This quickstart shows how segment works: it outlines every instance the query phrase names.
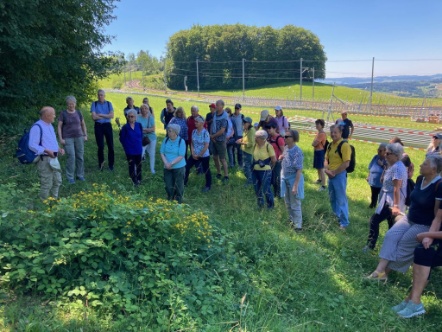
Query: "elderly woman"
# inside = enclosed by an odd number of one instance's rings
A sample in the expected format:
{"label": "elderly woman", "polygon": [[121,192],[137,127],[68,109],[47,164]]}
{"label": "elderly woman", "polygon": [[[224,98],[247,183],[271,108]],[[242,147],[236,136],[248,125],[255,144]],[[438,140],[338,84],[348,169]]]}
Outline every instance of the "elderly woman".
{"label": "elderly woman", "polygon": [[132,109],[127,112],[127,123],[121,128],[120,135],[120,141],[123,146],[128,161],[129,173],[134,185],[137,186],[141,184],[142,174],[142,164],[141,160],[142,156],[142,145],[143,129],[141,124],[136,122],[137,116],[137,110]]}
{"label": "elderly woman", "polygon": [[318,179],[315,183],[322,184],[318,191],[322,191],[326,189],[326,178],[324,170],[324,163],[326,144],[327,140],[327,136],[324,130],[325,122],[323,119],[317,119],[315,122],[316,128],[318,132],[313,140],[312,145],[314,148],[314,155],[313,166],[317,171],[318,175]]}
{"label": "elderly woman", "polygon": [[[415,249],[419,244],[416,237],[418,233],[439,231],[441,226],[441,214],[437,214],[442,198],[442,189],[440,173],[442,170],[442,156],[428,156],[420,167],[420,172],[422,176],[418,177],[415,187],[411,194],[411,203],[407,215],[398,220],[390,230],[386,233],[382,247],[379,256],[381,258],[377,267],[367,278],[375,280],[386,281],[389,273],[392,270],[404,273],[407,271],[413,260],[413,254]],[[395,215],[399,214],[398,208],[393,207],[392,214]]]}
{"label": "elderly woman", "polygon": [[442,151],[442,133],[436,133],[436,134],[432,136],[432,140],[429,145],[427,149],[426,156],[433,155],[441,155]]}
{"label": "elderly woman", "polygon": [[271,189],[272,167],[275,165],[276,161],[275,153],[272,145],[267,142],[268,134],[265,130],[258,130],[255,135],[255,145],[253,149],[253,166],[252,179],[255,191],[258,201],[258,205],[261,209],[264,205],[264,195],[269,209],[274,208],[274,197]]}
{"label": "elderly woman", "polygon": [[142,158],[144,161],[146,150],[149,156],[151,174],[155,174],[155,152],[157,137],[155,133],[155,121],[154,116],[150,113],[148,104],[142,104],[140,107],[141,114],[137,116],[137,121],[142,125],[143,129],[143,142],[144,140],[142,151]]}
{"label": "elderly woman", "polygon": [[296,232],[302,230],[302,218],[301,201],[304,197],[304,178],[302,173],[303,167],[303,155],[302,150],[298,147],[296,143],[299,142],[299,133],[295,130],[287,130],[284,137],[285,138],[286,146],[283,153],[280,157],[282,160],[281,181],[282,179],[281,193],[284,193],[285,202],[288,212],[290,220]]}
{"label": "elderly woman", "polygon": [[272,170],[272,179],[271,181],[273,188],[274,195],[277,197],[281,197],[281,164],[280,157],[284,151],[285,147],[285,142],[284,137],[280,135],[277,131],[278,129],[276,123],[269,123],[265,128],[268,134],[268,141],[274,149],[275,153],[276,162]]}
{"label": "elderly woman", "polygon": [[329,179],[329,193],[330,201],[334,214],[339,220],[341,230],[345,230],[349,224],[349,216],[348,201],[346,192],[347,182],[347,174],[346,170],[350,163],[351,155],[351,149],[348,143],[342,139],[342,127],[338,125],[332,125],[330,128],[330,132],[332,140],[327,149],[324,165],[325,173]]}
{"label": "elderly woman", "polygon": [[405,201],[407,189],[407,179],[408,177],[406,168],[401,160],[403,153],[403,149],[401,145],[397,143],[386,145],[386,159],[388,166],[384,174],[383,179],[381,194],[377,208],[370,220],[370,228],[366,247],[362,250],[366,251],[374,249],[379,235],[379,226],[382,221],[387,220],[390,229],[393,226],[395,218],[399,215],[405,213]]}
{"label": "elderly woman", "polygon": [[181,129],[180,130],[179,136],[184,140],[186,145],[185,144],[186,149],[185,158],[187,161],[187,150],[189,142],[188,141],[188,132],[187,121],[185,113],[183,107],[179,107],[174,111],[174,116],[169,123],[171,124],[175,124],[179,125]]}
{"label": "elderly woman", "polygon": [[179,125],[170,123],[167,127],[167,136],[165,140],[163,140],[160,150],[160,154],[164,165],[164,181],[168,200],[176,199],[178,203],[182,203],[184,191],[184,183],[186,160],[185,161],[186,146],[185,141],[179,135],[181,129]]}
{"label": "elderly woman", "polygon": [[255,134],[256,130],[252,124],[252,119],[249,117],[245,117],[243,120],[243,137],[238,139],[236,143],[241,146],[243,154],[244,169],[244,173],[246,177],[246,186],[253,184],[252,177],[252,170],[253,150],[255,139]]}
{"label": "elderly woman", "polygon": [[205,181],[206,179],[205,187],[201,190],[205,192],[209,191],[211,187],[211,183],[212,179],[209,165],[210,157],[209,151],[208,149],[210,141],[210,136],[208,132],[204,127],[205,120],[200,116],[196,116],[195,121],[196,128],[192,133],[192,139],[190,147],[191,147],[191,157],[188,158],[186,166],[185,180],[185,184],[187,184],[190,170],[195,164],[197,166],[200,165],[203,173],[205,174]]}
{"label": "elderly woman", "polygon": [[[148,97],[147,97],[143,98],[143,99],[142,103],[145,104],[149,105],[149,110],[152,115],[153,115],[153,108],[150,106]],[[141,107],[140,108],[141,110]]]}
{"label": "elderly woman", "polygon": [[371,189],[371,203],[369,208],[374,208],[377,204],[380,191],[382,187],[381,177],[384,171],[387,167],[386,153],[386,149],[387,143],[380,143],[378,148],[377,153],[372,159],[368,166],[369,174],[366,180],[369,184]]}
{"label": "elderly woman", "polygon": [[80,111],[76,110],[76,98],[72,96],[68,96],[66,99],[67,109],[61,112],[58,121],[58,135],[61,143],[64,147],[67,156],[66,167],[66,175],[69,183],[71,184],[75,183],[75,175],[78,180],[83,181],[85,180],[84,175],[84,141],[88,140],[86,125],[83,117]]}

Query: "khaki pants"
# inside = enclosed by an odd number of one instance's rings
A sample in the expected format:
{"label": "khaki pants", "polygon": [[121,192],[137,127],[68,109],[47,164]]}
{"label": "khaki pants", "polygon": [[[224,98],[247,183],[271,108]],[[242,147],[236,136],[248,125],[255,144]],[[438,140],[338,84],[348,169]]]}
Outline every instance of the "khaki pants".
{"label": "khaki pants", "polygon": [[55,198],[58,198],[59,188],[62,182],[61,172],[52,169],[49,163],[50,157],[44,155],[37,163],[37,168],[39,173],[40,179],[40,199],[47,199],[50,195]]}

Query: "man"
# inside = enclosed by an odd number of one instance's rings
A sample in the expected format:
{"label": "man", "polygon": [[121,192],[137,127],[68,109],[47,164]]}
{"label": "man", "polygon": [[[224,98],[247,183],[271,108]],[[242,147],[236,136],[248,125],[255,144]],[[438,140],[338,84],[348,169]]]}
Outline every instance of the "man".
{"label": "man", "polygon": [[167,99],[166,102],[166,107],[162,110],[160,118],[161,121],[164,125],[164,129],[166,129],[168,124],[169,124],[170,120],[174,117],[174,113],[176,109],[171,99]]}
{"label": "man", "polygon": [[209,132],[210,134],[210,129],[212,124],[213,116],[215,113],[216,109],[216,105],[213,103],[209,105],[209,109],[210,111],[206,116],[205,122],[206,121],[205,125]]}
{"label": "man", "polygon": [[52,125],[56,116],[54,108],[47,106],[40,109],[40,118],[30,130],[29,144],[29,148],[41,157],[38,159],[37,166],[40,179],[40,198],[43,200],[48,198],[52,194],[51,196],[57,199],[59,194],[59,188],[62,182],[60,165],[57,158],[58,152],[62,155],[64,154],[64,150],[58,146],[58,144],[54,129]]}
{"label": "man", "polygon": [[[266,126],[270,125],[271,124],[276,124],[276,128],[278,128],[278,124],[275,118],[270,115],[268,110],[264,110],[261,112],[260,121],[258,127],[259,128],[265,130],[266,130]],[[279,134],[279,129],[278,132]]]}
{"label": "man", "polygon": [[188,144],[190,147],[190,143],[192,142],[192,136],[193,130],[197,129],[196,128],[196,125],[195,121],[199,116],[199,109],[197,106],[193,105],[191,108],[191,117],[190,115],[187,119],[188,133]]}
{"label": "man", "polygon": [[114,167],[114,154],[113,133],[112,129],[111,120],[114,116],[114,112],[113,107],[111,102],[105,100],[105,94],[104,90],[99,89],[98,92],[98,100],[92,103],[90,110],[95,123],[94,128],[95,137],[98,149],[97,153],[98,157],[98,167],[100,171],[103,171],[104,165],[104,138],[106,139],[106,143],[108,147],[108,156],[109,170],[113,171]]}
{"label": "man", "polygon": [[[347,174],[346,170],[350,163],[351,155],[351,150],[350,145],[346,141],[342,139],[342,128],[337,125],[331,125],[330,130],[332,140],[327,149],[324,163],[325,173],[329,179],[329,196],[333,212],[339,221],[341,230],[345,230],[349,224],[349,214],[348,201],[346,192],[347,180]],[[338,150],[340,145],[340,154]]]}
{"label": "man", "polygon": [[[240,113],[242,108],[241,104],[237,103],[236,105],[235,103],[235,110],[231,117],[230,117],[232,124],[234,132],[234,136],[235,142],[239,139],[242,139],[243,135],[243,125],[244,115]],[[242,168],[243,167],[242,160],[242,152],[241,145],[239,144],[234,144],[233,147],[233,160],[235,155],[235,151],[236,149],[238,167]]]}
{"label": "man", "polygon": [[351,120],[347,118],[347,113],[346,111],[342,111],[341,114],[341,119],[336,120],[336,125],[338,125],[342,127],[342,138],[345,140],[347,140],[351,138],[353,134],[354,130],[354,128],[353,124]]}
{"label": "man", "polygon": [[[224,105],[225,105],[223,100],[218,100],[216,103],[216,112],[213,117],[210,134],[210,138],[212,143],[213,155],[214,160],[217,171],[217,179],[222,179],[223,183],[227,183],[229,179],[228,174],[228,170],[226,158],[226,137],[228,122],[227,118],[227,114],[224,110]],[[221,171],[221,163],[224,171],[224,178],[222,178]]]}
{"label": "man", "polygon": [[127,119],[127,115],[128,111],[132,109],[136,111],[138,115],[139,113],[140,115],[140,111],[139,107],[134,106],[134,101],[132,97],[128,96],[126,99],[127,106],[124,110],[124,114]]}

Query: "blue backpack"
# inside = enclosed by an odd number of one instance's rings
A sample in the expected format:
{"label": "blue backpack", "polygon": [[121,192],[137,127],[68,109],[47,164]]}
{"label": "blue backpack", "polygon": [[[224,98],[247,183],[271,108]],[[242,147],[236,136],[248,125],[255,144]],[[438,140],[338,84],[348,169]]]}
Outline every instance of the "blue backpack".
{"label": "blue backpack", "polygon": [[39,158],[29,147],[30,131],[34,125],[38,126],[40,129],[40,143],[39,143],[41,146],[43,132],[42,131],[42,127],[38,124],[34,124],[29,130],[29,131],[25,129],[23,134],[18,143],[18,147],[17,147],[15,155],[18,159],[21,164],[31,164],[33,163]]}

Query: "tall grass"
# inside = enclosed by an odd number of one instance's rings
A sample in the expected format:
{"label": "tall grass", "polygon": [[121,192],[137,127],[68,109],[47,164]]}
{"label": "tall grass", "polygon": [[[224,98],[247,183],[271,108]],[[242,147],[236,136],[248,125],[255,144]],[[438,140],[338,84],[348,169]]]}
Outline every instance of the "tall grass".
{"label": "tall grass", "polygon": [[[377,262],[376,252],[369,254],[362,253],[368,231],[368,219],[374,210],[368,208],[370,191],[366,182],[367,166],[378,147],[374,144],[354,142],[357,153],[357,168],[348,178],[348,193],[350,210],[350,226],[346,232],[341,232],[337,223],[332,215],[327,193],[317,191],[316,172],[312,167],[313,159],[311,144],[314,135],[302,132],[299,144],[305,155],[306,198],[303,202],[304,229],[302,233],[292,233],[287,222],[288,217],[283,201],[277,198],[273,212],[258,211],[254,192],[244,188],[245,177],[236,169],[230,171],[230,183],[226,186],[215,180],[211,191],[205,195],[200,192],[204,179],[192,172],[183,202],[197,209],[201,209],[209,215],[212,224],[220,228],[235,253],[236,261],[225,261],[226,268],[235,269],[244,281],[237,284],[235,292],[239,298],[225,301],[225,305],[235,309],[236,314],[229,316],[215,315],[198,330],[214,331],[438,331],[442,306],[437,299],[441,291],[440,271],[434,272],[423,298],[428,312],[425,317],[405,321],[396,317],[390,307],[400,302],[408,291],[411,283],[411,274],[393,274],[387,285],[365,282],[362,277],[372,270]],[[39,301],[38,294],[26,295],[16,298],[12,290],[0,288],[0,329],[6,331],[124,331],[130,328],[137,331],[151,331],[146,322],[131,322],[132,326],[118,314],[108,316],[74,303],[62,310]],[[86,144],[86,182],[69,185],[65,180],[60,192],[63,197],[91,188],[92,183],[106,183],[110,189],[130,195],[135,193],[143,197],[165,198],[159,155],[156,164],[157,174],[152,175],[144,168],[144,184],[136,190],[131,184],[123,151],[118,141],[118,134],[115,127],[116,164],[114,172],[96,170],[96,147],[93,137],[93,126],[88,113],[88,108],[82,110],[87,122],[90,139]],[[38,201],[37,173],[33,166],[19,166],[12,157],[13,142],[2,145],[0,183],[15,183],[23,192],[23,196]],[[164,131],[159,120],[160,111],[164,106],[164,98],[151,97],[160,143],[164,137]],[[107,99],[113,102],[117,117],[122,117],[125,99],[123,94],[107,93]],[[415,165],[419,165],[424,158],[423,151],[408,150]],[[246,108],[243,112],[257,121],[258,110]],[[189,110],[192,101],[180,101],[175,103]],[[206,104],[199,104],[203,115],[208,109]],[[134,103],[139,104],[143,96],[136,95]],[[386,231],[386,225],[382,225],[381,234]],[[223,271],[208,271],[215,274]]]}

